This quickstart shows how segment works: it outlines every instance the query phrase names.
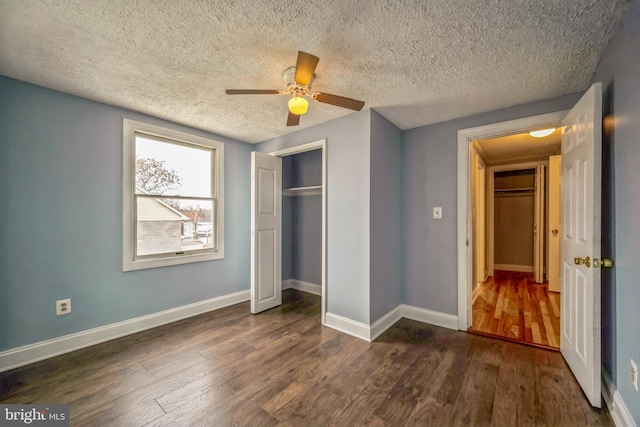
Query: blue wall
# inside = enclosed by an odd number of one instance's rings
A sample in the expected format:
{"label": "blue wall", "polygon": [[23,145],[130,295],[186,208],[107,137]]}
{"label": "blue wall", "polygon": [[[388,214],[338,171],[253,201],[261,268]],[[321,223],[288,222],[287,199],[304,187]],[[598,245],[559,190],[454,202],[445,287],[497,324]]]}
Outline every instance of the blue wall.
{"label": "blue wall", "polygon": [[327,311],[369,325],[370,311],[369,303],[370,281],[369,249],[370,227],[369,209],[370,179],[370,110],[365,110],[315,126],[284,135],[258,144],[257,151],[264,152],[271,152],[323,139],[327,140],[327,161],[328,177],[327,196],[328,212]]}
{"label": "blue wall", "polygon": [[[0,351],[248,289],[250,283],[248,263],[250,256],[250,145],[0,76],[0,270]],[[122,124],[123,116],[219,140],[225,143],[225,259],[177,266],[122,273]],[[55,300],[72,298],[72,314],[59,317],[55,316]]]}
{"label": "blue wall", "polygon": [[640,117],[640,1],[635,0],[630,3],[628,13],[610,43],[596,71],[594,80],[603,82],[603,111],[606,115],[603,154],[603,186],[609,191],[603,194],[603,255],[615,259],[615,268],[605,272],[603,279],[603,365],[610,375],[636,424],[640,425],[640,394],[633,389],[630,379],[630,358],[640,365],[640,312],[638,308],[640,301],[640,265],[637,260],[640,246],[640,229],[638,225],[638,214],[640,210]]}
{"label": "blue wall", "polygon": [[322,185],[322,150],[318,149],[283,157],[283,188],[300,187],[304,187]]}
{"label": "blue wall", "polygon": [[[403,303],[410,305],[453,315],[457,314],[457,130],[552,112],[571,108],[580,97],[580,93],[467,117],[405,131],[403,135],[403,252],[404,264]],[[442,207],[442,219],[432,219],[432,207]]]}
{"label": "blue wall", "polygon": [[371,176],[370,225],[371,241],[370,254],[371,272],[370,291],[371,323],[373,323],[397,307],[402,303],[402,223],[402,134],[401,130],[373,110],[371,116]]}
{"label": "blue wall", "polygon": [[292,218],[291,249],[291,278],[318,285],[322,284],[322,195],[309,195],[307,196],[291,197]]}

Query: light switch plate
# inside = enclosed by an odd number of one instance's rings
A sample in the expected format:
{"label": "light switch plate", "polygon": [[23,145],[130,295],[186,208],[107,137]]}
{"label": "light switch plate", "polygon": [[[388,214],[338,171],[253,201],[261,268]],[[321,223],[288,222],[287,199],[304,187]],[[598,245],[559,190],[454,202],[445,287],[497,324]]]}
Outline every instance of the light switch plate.
{"label": "light switch plate", "polygon": [[442,207],[434,207],[433,210],[433,218],[436,219],[441,219],[442,217]]}

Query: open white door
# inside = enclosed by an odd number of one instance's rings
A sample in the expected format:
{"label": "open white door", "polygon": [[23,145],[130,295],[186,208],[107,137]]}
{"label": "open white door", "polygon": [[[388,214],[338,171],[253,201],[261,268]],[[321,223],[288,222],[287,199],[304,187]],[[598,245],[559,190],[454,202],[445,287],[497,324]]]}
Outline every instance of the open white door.
{"label": "open white door", "polygon": [[601,362],[600,257],[601,167],[602,91],[600,83],[595,83],[584,95],[562,122],[562,181],[563,185],[562,198],[562,304],[561,327],[561,352],[593,407],[601,407]]}
{"label": "open white door", "polygon": [[545,165],[537,165],[535,172],[534,214],[534,279],[536,283],[544,283],[544,250],[545,208],[545,190],[544,188],[546,169]]}
{"label": "open white door", "polygon": [[281,228],[282,216],[281,212],[282,196],[282,158],[252,151],[251,155],[252,171],[251,196],[251,313],[256,314],[282,304],[281,261]]}

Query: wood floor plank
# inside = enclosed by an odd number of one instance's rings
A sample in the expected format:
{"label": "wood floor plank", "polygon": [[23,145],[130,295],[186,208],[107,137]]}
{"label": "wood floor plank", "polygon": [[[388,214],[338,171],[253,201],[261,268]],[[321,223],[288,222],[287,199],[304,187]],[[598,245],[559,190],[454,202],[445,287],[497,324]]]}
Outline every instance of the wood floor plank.
{"label": "wood floor plank", "polygon": [[477,285],[473,292],[472,323],[470,331],[497,336],[545,347],[559,349],[560,338],[559,327],[559,295],[548,291],[548,284],[536,284],[531,273],[509,272],[496,270],[494,276],[488,278],[486,282]]}
{"label": "wood floor plank", "polygon": [[467,375],[462,380],[462,384],[461,391],[453,408],[453,415],[451,425],[458,425],[462,426],[475,425],[490,425],[494,405],[499,367],[494,365],[474,360],[471,360],[466,371]]}
{"label": "wood floor plank", "polygon": [[445,426],[450,424],[452,417],[453,405],[438,400],[432,396],[428,396],[417,404],[413,412],[406,421],[406,426]]}
{"label": "wood floor plank", "polygon": [[101,421],[93,420],[90,422],[94,425],[112,426],[116,427],[127,426],[136,426],[143,425],[151,421],[159,418],[165,414],[161,407],[155,401],[148,401],[142,403],[131,410],[120,414],[116,414],[113,418],[107,420],[103,418]]}
{"label": "wood floor plank", "polygon": [[[395,327],[389,330],[379,338],[379,343],[385,346],[384,351],[380,352],[372,361],[378,369],[371,369],[371,365],[365,365],[366,377],[362,372],[357,375],[363,380],[359,382],[353,382],[354,377],[341,378],[331,384],[332,390],[336,388],[335,383],[342,388],[350,391],[343,394],[337,392],[347,403],[341,410],[334,415],[333,424],[345,422],[349,425],[363,425],[371,420],[388,422],[380,417],[390,412],[386,406],[389,400],[390,392],[407,370],[420,355],[415,352],[417,343],[428,341],[435,331],[426,329],[418,330],[415,322],[404,319],[396,323]],[[365,363],[362,356],[355,361]],[[359,366],[353,369],[360,370]],[[395,396],[391,400],[395,401]],[[370,354],[374,352],[366,352]]]}
{"label": "wood floor plank", "polygon": [[389,391],[386,398],[384,399],[374,413],[375,416],[392,425],[397,425],[410,416],[414,411],[419,401],[420,396],[423,394],[425,386],[424,381],[412,381],[418,367],[415,362],[405,371],[403,375],[393,386]]}
{"label": "wood floor plank", "polygon": [[473,347],[475,343],[480,342],[470,336],[464,341],[458,341],[455,336],[446,331],[437,331],[443,335],[442,340],[447,349],[442,363],[439,367],[438,374],[434,377],[434,381],[430,382],[428,393],[439,401],[454,406],[462,389],[462,379],[467,368],[467,363],[471,356]]}
{"label": "wood floor plank", "polygon": [[190,348],[188,349],[175,351],[166,353],[140,361],[142,365],[147,371],[161,370],[164,372],[175,372],[202,362],[206,360],[202,355]]}
{"label": "wood floor plank", "polygon": [[327,387],[319,384],[314,387],[310,387],[303,393],[297,396],[286,405],[277,411],[273,416],[285,424],[296,425],[303,425],[311,420],[316,425],[331,425],[330,420],[333,414],[344,402]]}
{"label": "wood floor plank", "polygon": [[559,320],[560,314],[560,293],[558,292],[549,292],[549,297],[550,303],[552,310],[552,314],[554,318],[558,318]]}
{"label": "wood floor plank", "polygon": [[534,370],[534,365],[531,355],[532,352],[541,352],[550,353],[545,350],[532,349],[532,351],[527,351],[530,349],[519,346],[508,346],[506,349],[505,359],[514,361],[517,368],[517,378],[518,390],[514,397],[516,401],[515,405],[517,414],[516,425],[535,425],[535,396],[536,378]]}
{"label": "wood floor plank", "polygon": [[531,365],[526,356],[526,352],[522,352],[522,347],[510,345],[511,346],[505,346],[503,355],[504,359],[514,361],[514,363],[504,363],[500,365],[500,369],[497,380],[496,391],[491,422],[491,426],[535,425],[535,418],[531,412],[529,403],[533,403],[532,393],[524,393],[530,386],[532,390],[535,380],[530,369]]}
{"label": "wood floor plank", "polygon": [[249,360],[242,369],[229,372],[224,378],[225,382],[232,388],[237,391],[241,391],[252,386],[256,379],[256,370],[260,371],[262,381],[269,381],[273,378],[283,374],[286,371],[290,371],[291,365],[282,362],[294,347],[296,352],[301,352],[300,359],[296,358],[296,362],[300,363],[301,359],[305,359],[306,355],[315,350],[308,342],[297,336],[298,340],[289,342],[289,345],[278,349],[274,354],[269,355],[261,360]]}
{"label": "wood floor plank", "polygon": [[159,370],[148,372],[139,377],[129,376],[119,377],[119,381],[107,388],[94,389],[90,384],[80,387],[79,391],[86,390],[78,399],[68,402],[77,419],[83,423],[98,424],[100,420],[109,419],[118,411],[127,412],[146,402],[151,401],[168,393],[199,381],[203,376],[211,382],[219,380],[219,374],[211,367],[204,363],[200,363],[182,370],[164,372]]}
{"label": "wood floor plank", "polygon": [[[288,289],[283,306],[258,315],[250,315],[248,302],[123,338],[27,366],[0,374],[1,403],[69,403],[72,426],[301,426],[331,425],[339,426],[558,425],[614,425],[607,411],[592,409],[559,353],[446,329],[402,318],[376,340],[370,343],[320,325],[320,298]],[[504,285],[500,319],[493,318],[500,291],[496,286],[490,295],[477,297],[490,324],[518,321],[518,335],[542,313],[521,316],[519,304],[533,304],[538,287],[520,275]],[[555,332],[552,303],[545,301],[552,328]]]}
{"label": "wood floor plank", "polygon": [[544,328],[546,333],[549,346],[554,347],[559,347],[559,342],[556,341],[556,335],[557,331],[554,330],[550,316],[548,312],[547,307],[545,301],[540,301],[540,308],[542,316]]}
{"label": "wood floor plank", "polygon": [[165,393],[155,399],[155,400],[165,412],[169,412],[187,403],[195,397],[199,395],[207,393],[210,399],[214,399],[223,402],[228,400],[228,396],[233,396],[234,394],[232,389],[218,378],[212,378],[209,376],[204,376],[188,383],[181,387]]}

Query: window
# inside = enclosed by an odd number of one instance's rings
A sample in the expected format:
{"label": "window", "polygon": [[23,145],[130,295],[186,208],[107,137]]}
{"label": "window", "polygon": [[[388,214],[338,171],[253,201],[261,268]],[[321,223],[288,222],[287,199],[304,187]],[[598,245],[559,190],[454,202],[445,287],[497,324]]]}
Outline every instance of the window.
{"label": "window", "polygon": [[223,228],[223,178],[224,150],[221,142],[140,122],[124,119],[123,130],[123,270],[127,271],[224,258]]}

